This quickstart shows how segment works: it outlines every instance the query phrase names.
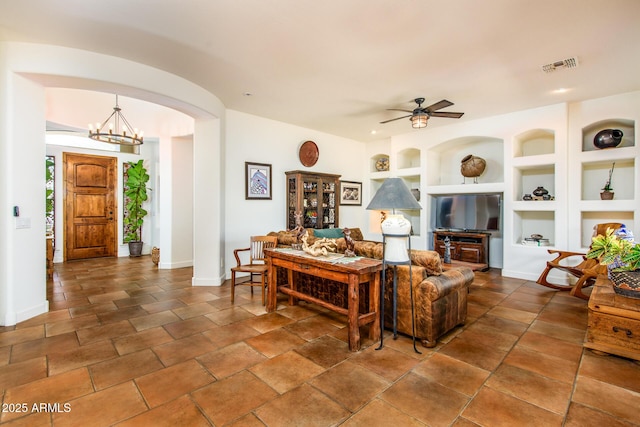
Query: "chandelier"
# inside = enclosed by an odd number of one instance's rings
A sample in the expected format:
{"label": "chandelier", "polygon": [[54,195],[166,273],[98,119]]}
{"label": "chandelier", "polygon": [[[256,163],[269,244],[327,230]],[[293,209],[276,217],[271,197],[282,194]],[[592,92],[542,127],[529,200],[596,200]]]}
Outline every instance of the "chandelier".
{"label": "chandelier", "polygon": [[116,95],[116,103],[111,114],[102,124],[96,123],[95,131],[92,124],[89,124],[89,138],[99,141],[114,144],[135,146],[143,144],[143,132],[139,133],[137,128],[132,127],[121,112],[121,109],[118,104],[118,95]]}

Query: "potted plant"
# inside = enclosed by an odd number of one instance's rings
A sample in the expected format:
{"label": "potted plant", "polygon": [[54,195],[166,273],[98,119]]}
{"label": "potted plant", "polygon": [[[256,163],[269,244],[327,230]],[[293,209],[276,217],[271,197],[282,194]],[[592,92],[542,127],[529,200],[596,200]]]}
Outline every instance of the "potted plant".
{"label": "potted plant", "polygon": [[609,172],[609,176],[600,194],[602,200],[611,200],[614,198],[614,194],[613,189],[611,186],[612,173],[613,173],[615,165],[615,162],[613,162],[612,167]]}
{"label": "potted plant", "polygon": [[148,191],[147,184],[150,178],[143,164],[143,159],[136,162],[128,162],[129,167],[126,173],[125,190],[124,194],[127,199],[125,203],[125,209],[124,224],[128,227],[123,240],[128,243],[129,247],[130,257],[140,256],[142,252],[142,227],[145,216],[149,213],[143,208],[143,204],[148,198]]}
{"label": "potted plant", "polygon": [[636,298],[640,299],[640,243],[634,243],[630,234],[623,227],[617,231],[609,228],[604,235],[600,234],[593,238],[590,250],[586,255],[587,258],[598,259],[601,265],[607,265],[610,279],[614,285],[614,291],[619,294],[632,298]]}

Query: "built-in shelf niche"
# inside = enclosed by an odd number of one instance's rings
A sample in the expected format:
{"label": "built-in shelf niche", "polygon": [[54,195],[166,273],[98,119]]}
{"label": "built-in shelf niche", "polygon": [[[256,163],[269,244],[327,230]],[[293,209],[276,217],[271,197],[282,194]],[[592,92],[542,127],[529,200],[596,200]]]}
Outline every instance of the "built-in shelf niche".
{"label": "built-in shelf niche", "polygon": [[[375,155],[370,158],[370,172],[387,172],[378,170],[378,161],[385,159],[389,162],[390,161],[389,156],[388,154],[380,153]],[[388,167],[387,170],[388,172]]]}
{"label": "built-in shelf niche", "polygon": [[[523,166],[514,168],[514,200],[521,200],[525,194],[533,195],[534,190],[538,187],[543,187],[547,190],[549,195],[555,197],[555,165],[542,165],[538,166]],[[531,203],[535,203],[538,201],[534,201]]]}
{"label": "built-in shelf niche", "polygon": [[[586,162],[582,163],[581,177],[582,183],[581,196],[581,200],[600,200],[600,193],[609,177],[609,173],[613,165],[613,161],[598,161],[596,162]],[[633,200],[635,192],[635,163],[634,159],[620,159],[615,161],[615,166],[612,177],[611,186],[615,194],[614,198],[617,200]]]}
{"label": "built-in shelf niche", "polygon": [[[596,122],[587,126],[582,129],[582,152],[593,151],[597,151],[601,150],[593,144],[594,139],[597,133],[605,129],[620,129],[623,133],[622,142],[615,148],[630,147],[635,146],[635,123],[633,120],[625,119],[608,119]],[[611,148],[605,150],[611,150]]]}
{"label": "built-in shelf niche", "polygon": [[532,129],[516,136],[514,139],[513,154],[514,157],[524,157],[551,154],[555,153],[555,133],[553,130],[541,129]]}
{"label": "built-in shelf niche", "polygon": [[591,243],[594,231],[594,228],[597,224],[613,222],[618,222],[624,224],[629,227],[633,227],[634,221],[634,212],[630,211],[590,211],[581,213],[581,246],[584,248],[588,248]]}
{"label": "built-in shelf niche", "polygon": [[514,229],[513,234],[516,244],[522,244],[524,238],[528,238],[533,234],[537,234],[542,235],[544,239],[548,239],[550,247],[555,244],[555,211],[515,211],[513,219]]}
{"label": "built-in shelf niche", "polygon": [[409,148],[403,150],[398,153],[397,158],[397,169],[403,169],[420,168],[420,150],[413,148]]}
{"label": "built-in shelf niche", "polygon": [[464,178],[460,172],[462,159],[468,155],[473,155],[483,158],[486,162],[485,172],[478,178],[478,183],[484,184],[489,183],[504,183],[504,141],[498,138],[485,136],[468,136],[445,141],[429,150],[427,169],[427,185],[433,186],[467,184],[468,192],[475,192],[473,178]]}

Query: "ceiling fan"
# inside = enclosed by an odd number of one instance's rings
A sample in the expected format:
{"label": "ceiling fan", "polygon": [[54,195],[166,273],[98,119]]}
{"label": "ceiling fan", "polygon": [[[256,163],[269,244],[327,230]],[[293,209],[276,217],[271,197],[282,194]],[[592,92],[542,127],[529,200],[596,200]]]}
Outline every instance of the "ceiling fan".
{"label": "ceiling fan", "polygon": [[419,105],[414,110],[394,109],[387,109],[390,111],[400,111],[410,113],[410,114],[396,118],[380,122],[382,124],[409,117],[412,123],[412,128],[423,128],[427,126],[427,122],[430,117],[461,118],[464,113],[454,112],[438,112],[438,110],[454,105],[453,103],[447,100],[443,100],[426,107],[420,107],[425,100],[425,98],[415,98],[414,102]]}

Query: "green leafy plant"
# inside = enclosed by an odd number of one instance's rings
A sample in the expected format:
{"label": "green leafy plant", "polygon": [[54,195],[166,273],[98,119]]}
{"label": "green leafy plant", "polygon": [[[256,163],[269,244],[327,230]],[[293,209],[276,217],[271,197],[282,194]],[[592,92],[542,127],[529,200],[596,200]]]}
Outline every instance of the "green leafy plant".
{"label": "green leafy plant", "polygon": [[150,178],[143,164],[143,159],[136,162],[128,162],[130,167],[127,171],[127,178],[125,184],[126,188],[125,193],[129,200],[126,205],[127,214],[124,219],[124,224],[128,225],[128,231],[124,238],[124,242],[138,242],[142,241],[142,227],[145,216],[149,213],[143,208],[143,204],[148,198],[148,189],[147,184]]}
{"label": "green leafy plant", "polygon": [[613,162],[612,167],[609,172],[609,176],[606,182],[604,187],[601,189],[604,191],[609,191],[609,192],[613,191],[613,188],[611,186],[612,175],[615,167],[615,162]]}
{"label": "green leafy plant", "polygon": [[45,206],[46,208],[45,212],[47,225],[47,229],[51,229],[53,233],[54,217],[54,182],[55,160],[54,156],[46,156],[46,202]]}
{"label": "green leafy plant", "polygon": [[634,243],[631,241],[624,239],[617,235],[613,229],[608,229],[604,235],[600,234],[593,238],[590,250],[586,255],[587,258],[595,259],[599,260],[600,264],[610,266],[611,270],[615,272],[624,271],[634,271],[640,269],[640,243]]}

